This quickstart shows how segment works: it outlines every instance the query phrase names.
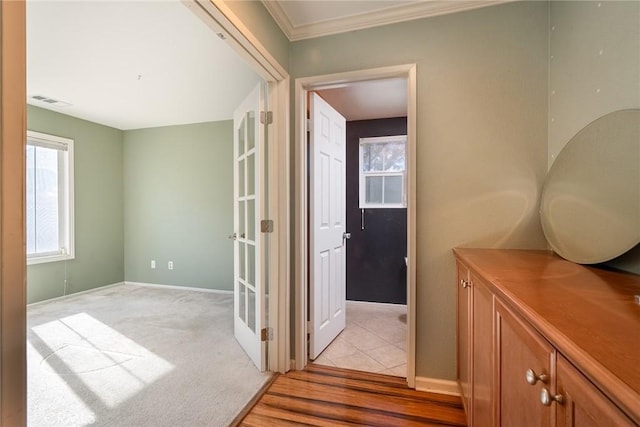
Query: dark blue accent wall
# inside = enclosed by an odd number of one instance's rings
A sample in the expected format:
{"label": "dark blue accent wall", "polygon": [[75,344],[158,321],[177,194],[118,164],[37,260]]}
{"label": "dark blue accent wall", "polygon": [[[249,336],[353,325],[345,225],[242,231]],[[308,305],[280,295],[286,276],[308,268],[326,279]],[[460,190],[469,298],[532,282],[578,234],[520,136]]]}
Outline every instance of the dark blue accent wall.
{"label": "dark blue accent wall", "polygon": [[346,177],[346,211],[347,230],[352,236],[347,245],[347,300],[406,304],[406,269],[405,258],[406,254],[407,214],[406,209],[365,209],[365,229],[361,230],[361,211],[359,207],[359,139],[365,137],[393,136],[406,134],[406,117],[356,121],[347,122],[346,131],[347,144],[346,149],[347,172]]}

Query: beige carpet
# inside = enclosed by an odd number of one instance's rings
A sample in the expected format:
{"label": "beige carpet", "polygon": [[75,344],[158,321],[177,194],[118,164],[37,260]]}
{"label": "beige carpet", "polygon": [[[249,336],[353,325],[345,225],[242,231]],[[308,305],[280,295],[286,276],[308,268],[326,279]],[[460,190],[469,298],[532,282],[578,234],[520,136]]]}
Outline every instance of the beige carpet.
{"label": "beige carpet", "polygon": [[61,427],[84,426],[226,426],[269,378],[270,374],[260,374],[233,337],[233,295],[124,285],[118,285],[93,292],[28,306],[28,423],[29,427],[52,426]]}

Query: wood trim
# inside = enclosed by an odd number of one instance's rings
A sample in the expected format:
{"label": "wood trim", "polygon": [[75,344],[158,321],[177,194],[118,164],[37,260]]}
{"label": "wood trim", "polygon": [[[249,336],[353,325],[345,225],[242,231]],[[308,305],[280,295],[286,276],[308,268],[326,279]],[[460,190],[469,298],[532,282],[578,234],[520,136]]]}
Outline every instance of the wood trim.
{"label": "wood trim", "polygon": [[421,391],[442,394],[454,396],[460,396],[459,387],[458,382],[456,381],[437,379],[417,376],[415,379],[415,390]]}
{"label": "wood trim", "polygon": [[407,380],[409,387],[416,388],[415,380],[416,376],[416,348],[417,326],[417,297],[416,293],[417,285],[416,279],[417,257],[416,247],[417,233],[417,115],[417,68],[415,64],[408,68],[407,81],[407,143],[408,155],[407,178],[407,285],[407,326],[408,330],[407,363]]}
{"label": "wood trim", "polygon": [[24,210],[26,119],[26,17],[24,1],[2,1],[0,7],[0,24],[1,38],[0,61],[1,65],[0,108],[1,139],[0,154],[1,158],[0,169],[0,241],[1,245],[0,260],[0,425],[5,426],[17,426],[26,425],[26,279],[25,224]]}
{"label": "wood trim", "polygon": [[298,243],[295,254],[295,304],[294,322],[296,326],[295,335],[295,365],[298,370],[305,368],[308,359],[307,346],[307,297],[308,283],[307,274],[308,270],[307,249],[308,244],[307,233],[307,158],[306,129],[307,91],[321,89],[333,85],[388,78],[403,77],[407,79],[407,150],[409,159],[407,165],[407,288],[407,384],[415,389],[416,331],[416,193],[417,98],[416,91],[416,64],[400,65],[301,78],[295,80],[295,143],[297,155],[295,162],[295,218],[294,239]]}

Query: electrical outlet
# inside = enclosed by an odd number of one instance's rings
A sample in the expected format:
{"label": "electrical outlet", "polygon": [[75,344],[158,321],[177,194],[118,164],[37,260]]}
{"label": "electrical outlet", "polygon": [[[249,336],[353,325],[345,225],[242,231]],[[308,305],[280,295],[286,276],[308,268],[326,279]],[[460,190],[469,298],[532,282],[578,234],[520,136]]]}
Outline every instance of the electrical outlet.
{"label": "electrical outlet", "polygon": [[156,267],[156,262],[155,260],[151,260],[150,265],[151,269],[155,269]]}
{"label": "electrical outlet", "polygon": [[168,261],[168,268],[169,270],[173,270],[174,266],[173,261]]}

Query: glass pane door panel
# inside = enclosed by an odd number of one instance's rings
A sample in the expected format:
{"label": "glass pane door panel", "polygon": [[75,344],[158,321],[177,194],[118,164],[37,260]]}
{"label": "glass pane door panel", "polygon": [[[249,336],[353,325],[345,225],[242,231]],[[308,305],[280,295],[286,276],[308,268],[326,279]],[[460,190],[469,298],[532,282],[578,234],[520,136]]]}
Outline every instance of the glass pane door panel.
{"label": "glass pane door panel", "polygon": [[255,241],[256,237],[255,234],[256,232],[255,227],[256,223],[255,212],[255,199],[247,200],[247,234],[246,238],[251,241]]}
{"label": "glass pane door panel", "polygon": [[246,289],[245,285],[241,282],[238,282],[239,290],[239,296],[238,300],[239,306],[239,314],[238,312],[239,317],[242,321],[246,323]]}
{"label": "glass pane door panel", "polygon": [[256,324],[255,320],[256,306],[256,293],[249,288],[247,288],[248,305],[247,326],[254,332],[256,332]]}
{"label": "glass pane door panel", "polygon": [[245,163],[244,159],[238,161],[238,192],[240,197],[243,197],[245,194]]}
{"label": "glass pane door panel", "polygon": [[248,151],[255,147],[255,129],[257,125],[256,120],[256,115],[254,111],[249,111],[246,116],[247,130],[247,151]]}
{"label": "glass pane door panel", "polygon": [[251,244],[247,244],[247,265],[248,269],[247,276],[247,283],[252,286],[255,286],[255,269],[256,265],[255,252],[255,247]]}
{"label": "glass pane door panel", "polygon": [[239,250],[238,256],[239,272],[239,276],[242,280],[246,278],[246,273],[245,252],[245,248],[246,244],[242,242],[238,242],[238,252]]}
{"label": "glass pane door panel", "polygon": [[247,170],[247,195],[255,195],[255,156],[256,155],[252,154],[247,157],[247,162],[246,166]]}
{"label": "glass pane door panel", "polygon": [[238,133],[238,154],[237,152],[238,157],[242,156],[245,152],[245,131],[246,123],[244,119],[243,119],[237,131]]}
{"label": "glass pane door panel", "polygon": [[246,233],[245,226],[245,208],[246,202],[244,201],[239,201],[238,204],[238,237],[241,238],[245,238]]}

